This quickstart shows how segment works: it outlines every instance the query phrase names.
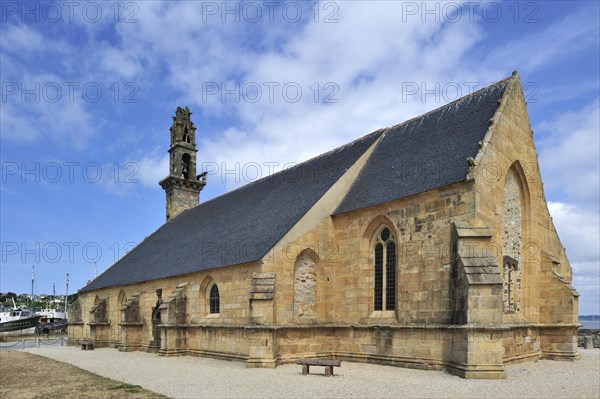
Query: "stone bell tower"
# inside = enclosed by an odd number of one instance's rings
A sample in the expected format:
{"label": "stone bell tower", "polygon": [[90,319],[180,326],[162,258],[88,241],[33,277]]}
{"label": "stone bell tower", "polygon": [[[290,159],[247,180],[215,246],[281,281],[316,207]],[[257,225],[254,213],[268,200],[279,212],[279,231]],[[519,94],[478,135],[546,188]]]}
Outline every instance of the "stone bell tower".
{"label": "stone bell tower", "polygon": [[170,129],[169,168],[170,166],[169,176],[158,182],[166,193],[166,220],[169,221],[185,210],[199,205],[199,196],[200,192],[206,184],[206,173],[196,175],[196,155],[197,151],[195,137],[196,128],[190,120],[191,111],[187,108],[177,107],[176,113],[173,119],[173,124]]}

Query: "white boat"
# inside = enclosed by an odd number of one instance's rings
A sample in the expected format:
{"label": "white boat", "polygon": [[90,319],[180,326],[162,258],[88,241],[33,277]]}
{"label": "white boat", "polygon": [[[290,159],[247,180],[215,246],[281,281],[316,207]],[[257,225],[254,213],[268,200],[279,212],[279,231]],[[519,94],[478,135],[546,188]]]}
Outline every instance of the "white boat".
{"label": "white boat", "polygon": [[4,307],[0,308],[0,334],[6,334],[10,333],[15,334],[30,334],[34,333],[40,319],[40,316],[36,315],[28,309],[23,309],[16,307],[13,299],[13,308],[6,308]]}
{"label": "white boat", "polygon": [[36,315],[41,316],[40,323],[53,323],[65,320],[66,318],[66,313],[59,309],[51,309],[47,308],[40,311],[36,312]]}

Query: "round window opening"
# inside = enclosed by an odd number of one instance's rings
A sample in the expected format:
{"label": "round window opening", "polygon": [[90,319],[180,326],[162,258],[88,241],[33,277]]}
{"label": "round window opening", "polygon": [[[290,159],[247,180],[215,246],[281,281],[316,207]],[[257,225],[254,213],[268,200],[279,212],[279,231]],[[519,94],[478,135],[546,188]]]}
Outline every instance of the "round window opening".
{"label": "round window opening", "polygon": [[381,238],[384,242],[385,241],[389,238],[390,234],[390,230],[388,228],[384,228],[381,233]]}

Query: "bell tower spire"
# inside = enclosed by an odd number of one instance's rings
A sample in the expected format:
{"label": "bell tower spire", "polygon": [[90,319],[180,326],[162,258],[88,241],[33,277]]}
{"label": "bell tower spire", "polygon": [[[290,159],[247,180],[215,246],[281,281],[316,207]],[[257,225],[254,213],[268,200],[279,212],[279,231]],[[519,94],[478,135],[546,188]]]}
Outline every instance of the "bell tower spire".
{"label": "bell tower spire", "polygon": [[166,220],[169,221],[185,210],[199,205],[199,194],[206,184],[206,173],[196,175],[196,128],[190,118],[192,114],[188,108],[177,107],[176,113],[173,119],[173,124],[170,129],[169,168],[169,176],[158,182],[166,193]]}

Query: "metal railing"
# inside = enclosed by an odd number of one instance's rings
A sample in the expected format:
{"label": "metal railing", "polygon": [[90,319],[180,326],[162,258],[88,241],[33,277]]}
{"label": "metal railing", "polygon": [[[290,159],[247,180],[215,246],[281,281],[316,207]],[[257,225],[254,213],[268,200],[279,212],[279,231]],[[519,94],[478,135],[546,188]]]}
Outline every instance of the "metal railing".
{"label": "metal railing", "polygon": [[0,350],[23,350],[27,348],[39,348],[43,345],[50,346],[65,346],[68,341],[68,339],[64,337],[60,337],[55,339],[42,339],[38,337],[32,338],[34,339],[22,338],[18,341],[10,342],[6,342],[0,343]]}

